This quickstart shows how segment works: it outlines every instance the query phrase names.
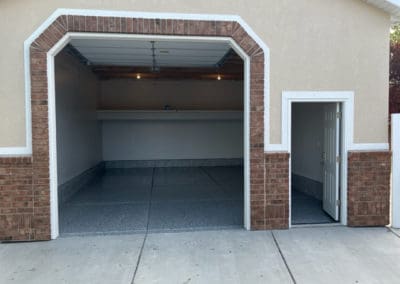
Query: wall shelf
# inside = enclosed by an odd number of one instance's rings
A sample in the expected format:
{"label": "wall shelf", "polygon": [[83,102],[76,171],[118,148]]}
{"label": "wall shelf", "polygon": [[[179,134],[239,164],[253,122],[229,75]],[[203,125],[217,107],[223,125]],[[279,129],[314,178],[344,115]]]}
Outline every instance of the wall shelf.
{"label": "wall shelf", "polygon": [[208,111],[184,110],[180,111],[174,110],[156,110],[152,111],[128,110],[97,110],[97,119],[100,120],[187,120],[239,120],[239,121],[243,120],[243,111]]}

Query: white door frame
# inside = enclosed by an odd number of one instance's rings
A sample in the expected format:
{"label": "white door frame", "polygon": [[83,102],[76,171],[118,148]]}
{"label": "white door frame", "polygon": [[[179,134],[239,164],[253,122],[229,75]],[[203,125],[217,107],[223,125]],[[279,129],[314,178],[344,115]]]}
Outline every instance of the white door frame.
{"label": "white door frame", "polygon": [[292,202],[291,191],[291,150],[292,116],[292,103],[341,103],[342,120],[341,129],[341,150],[340,181],[340,198],[341,202],[340,207],[340,223],[347,226],[347,159],[348,151],[352,149],[354,118],[354,92],[350,91],[318,91],[314,92],[308,91],[284,91],[282,97],[282,142],[287,148],[290,155],[289,160],[289,227],[293,226],[291,225],[291,206]]}
{"label": "white door frame", "polygon": [[250,230],[250,158],[250,58],[236,43],[232,38],[228,37],[181,36],[146,35],[128,34],[89,33],[88,33],[68,33],[47,52],[47,68],[48,90],[49,135],[49,153],[50,183],[51,230],[51,238],[54,239],[59,236],[58,199],[57,155],[56,124],[55,84],[54,63],[54,57],[73,39],[121,39],[119,40],[129,39],[167,41],[224,42],[229,43],[230,45],[244,61],[244,155],[244,227],[248,230]]}
{"label": "white door frame", "polygon": [[400,170],[400,114],[396,113],[391,115],[391,138],[392,160],[392,164],[391,187],[391,203],[390,201],[391,209],[391,227],[398,229],[400,228],[400,174],[399,176]]}

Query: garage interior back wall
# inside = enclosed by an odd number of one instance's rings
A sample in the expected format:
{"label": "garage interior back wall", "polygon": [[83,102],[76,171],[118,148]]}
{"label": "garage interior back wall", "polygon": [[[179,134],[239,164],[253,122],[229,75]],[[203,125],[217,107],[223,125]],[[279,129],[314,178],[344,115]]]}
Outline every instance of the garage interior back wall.
{"label": "garage interior back wall", "polygon": [[310,195],[322,201],[323,191],[323,163],[322,163],[324,139],[324,111],[323,104],[319,103],[297,103],[292,106],[293,113],[292,116],[292,147],[291,151],[292,159],[292,187],[299,191]]}
{"label": "garage interior back wall", "polygon": [[236,163],[243,158],[243,124],[242,115],[233,120],[219,119],[187,120],[183,111],[179,120],[159,119],[123,119],[99,120],[97,114],[98,110],[155,110],[163,112],[164,106],[168,105],[173,109],[189,111],[205,110],[213,112],[213,118],[227,110],[241,113],[243,109],[243,83],[238,81],[216,81],[184,80],[179,82],[168,80],[154,80],[118,79],[101,81],[85,66],[74,57],[62,51],[55,59],[56,94],[58,183],[61,188],[61,202],[74,193],[67,190],[77,189],[76,184],[101,170],[102,161],[167,160],[228,159]]}

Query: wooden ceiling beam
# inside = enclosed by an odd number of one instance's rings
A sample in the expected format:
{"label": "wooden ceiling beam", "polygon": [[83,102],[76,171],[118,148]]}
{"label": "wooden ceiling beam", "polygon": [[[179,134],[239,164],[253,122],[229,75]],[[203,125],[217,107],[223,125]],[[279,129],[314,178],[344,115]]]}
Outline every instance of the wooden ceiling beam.
{"label": "wooden ceiling beam", "polygon": [[209,73],[189,73],[191,72],[183,73],[174,73],[170,72],[164,73],[165,72],[149,73],[121,73],[113,72],[111,73],[102,73],[96,75],[102,80],[106,80],[122,78],[138,79],[139,75],[139,79],[154,79],[177,80],[218,80],[219,77],[221,81],[222,80],[233,80],[238,81],[243,80],[243,74],[231,73],[232,74]]}
{"label": "wooden ceiling beam", "polygon": [[213,80],[218,78],[218,74],[223,80],[243,80],[243,65],[235,65],[228,68],[190,68],[162,67],[159,72],[152,72],[149,67],[135,67],[113,66],[92,66],[92,71],[97,75],[99,79],[104,80],[120,78],[135,78],[139,75],[141,79],[172,79],[176,80],[180,79],[203,80]]}
{"label": "wooden ceiling beam", "polygon": [[189,80],[216,80],[220,78],[223,80],[243,80],[244,68],[243,60],[232,50],[230,50],[219,63],[217,66],[211,67],[160,67],[159,72],[152,72],[151,67],[146,66],[144,67],[120,66],[96,65],[91,66],[92,71],[97,75],[99,79],[104,80],[123,78],[129,78],[136,79],[139,75],[141,79],[165,79],[178,80],[182,79]]}

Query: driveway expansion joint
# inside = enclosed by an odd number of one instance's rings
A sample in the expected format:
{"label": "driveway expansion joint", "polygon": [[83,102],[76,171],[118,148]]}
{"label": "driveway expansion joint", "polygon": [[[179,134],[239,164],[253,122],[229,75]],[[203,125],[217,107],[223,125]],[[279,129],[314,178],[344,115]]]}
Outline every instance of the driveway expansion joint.
{"label": "driveway expansion joint", "polygon": [[274,242],[282,259],[289,274],[293,282],[293,284],[297,284],[296,280],[286,260],[285,256],[284,256],[279,244],[275,236],[273,231],[271,231],[271,232],[273,239]]}
{"label": "driveway expansion joint", "polygon": [[149,204],[148,214],[147,219],[146,230],[142,245],[140,249],[140,251],[135,268],[134,274],[132,278],[131,284],[135,284],[135,280],[138,270],[141,260],[144,248],[149,232],[150,217],[151,211],[152,200],[153,194],[154,182],[155,168],[152,168],[152,176],[150,193]]}

